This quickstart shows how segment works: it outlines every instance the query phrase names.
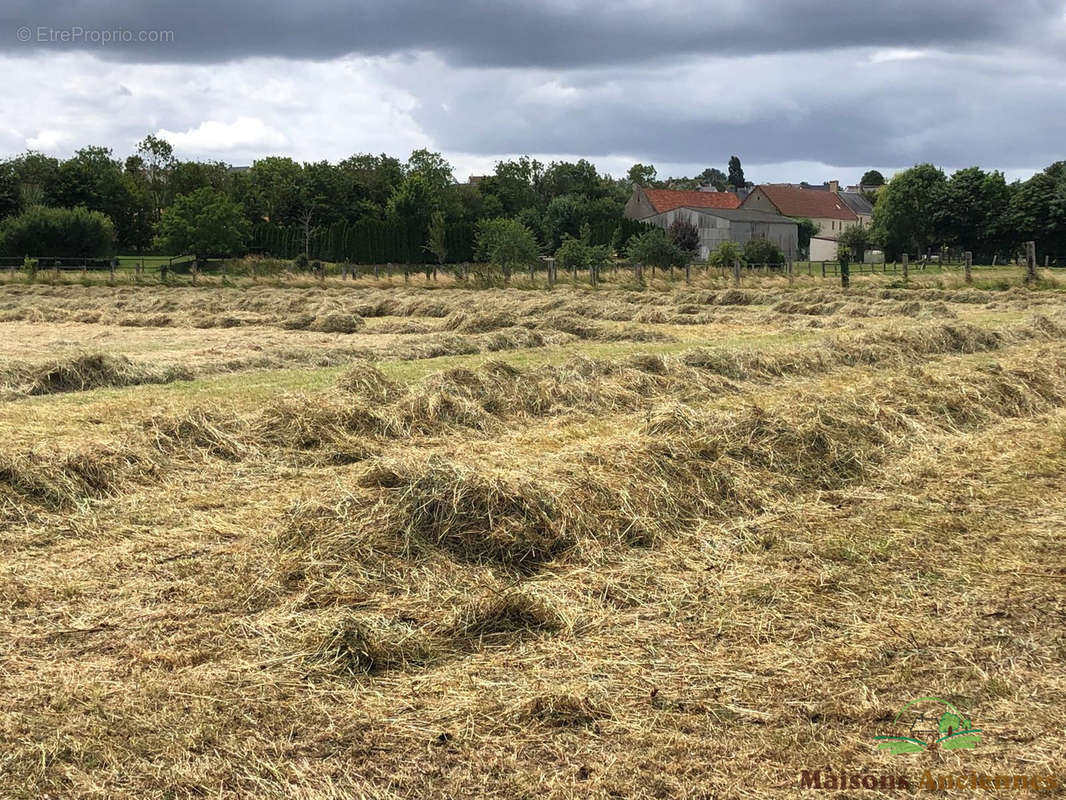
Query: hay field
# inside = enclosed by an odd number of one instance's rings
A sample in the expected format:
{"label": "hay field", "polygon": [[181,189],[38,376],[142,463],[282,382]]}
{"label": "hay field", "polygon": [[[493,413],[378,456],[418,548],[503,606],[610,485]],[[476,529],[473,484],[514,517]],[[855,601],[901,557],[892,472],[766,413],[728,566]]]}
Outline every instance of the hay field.
{"label": "hay field", "polygon": [[[1066,754],[1066,293],[1050,279],[1037,289],[965,287],[950,275],[899,284],[864,275],[846,294],[829,282],[760,280],[738,289],[703,276],[697,285],[473,289],[415,285],[180,287],[0,284],[0,798],[801,798],[801,769],[900,774],[1062,775]],[[905,702],[929,694],[955,701],[985,733],[977,750],[898,756],[875,752],[873,741]]]}

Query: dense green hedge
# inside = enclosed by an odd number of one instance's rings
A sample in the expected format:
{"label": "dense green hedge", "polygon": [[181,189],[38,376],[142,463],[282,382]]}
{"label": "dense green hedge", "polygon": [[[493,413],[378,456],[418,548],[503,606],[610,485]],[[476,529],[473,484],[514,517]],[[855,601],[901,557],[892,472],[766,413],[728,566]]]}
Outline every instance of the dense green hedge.
{"label": "dense green hedge", "polygon": [[17,215],[4,219],[0,226],[0,256],[65,257],[88,258],[112,256],[115,250],[115,231],[111,220],[106,215],[80,207],[72,209],[35,206]]}
{"label": "dense green hedge", "polygon": [[[335,262],[345,261],[360,264],[406,263],[422,263],[433,260],[433,256],[423,249],[425,241],[424,231],[398,222],[373,220],[361,220],[353,224],[340,222],[323,229],[317,229],[311,235],[309,245],[309,258]],[[289,228],[262,222],[254,227],[251,248],[253,252],[280,258],[293,258],[305,250],[305,232],[299,227]],[[474,225],[459,224],[447,226],[445,233],[448,253],[447,263],[472,262],[474,247]]]}
{"label": "dense green hedge", "polygon": [[[354,223],[340,222],[311,232],[308,257],[318,260],[361,264],[422,263],[433,261],[433,256],[424,250],[425,236],[421,229],[406,226],[401,222],[366,219]],[[268,223],[260,223],[254,227],[250,252],[285,259],[294,258],[305,250],[304,229]],[[622,219],[616,223],[596,225],[590,232],[592,245],[613,245],[623,252],[630,237],[654,227],[638,221]],[[454,224],[446,227],[447,264],[475,261],[475,224]]]}

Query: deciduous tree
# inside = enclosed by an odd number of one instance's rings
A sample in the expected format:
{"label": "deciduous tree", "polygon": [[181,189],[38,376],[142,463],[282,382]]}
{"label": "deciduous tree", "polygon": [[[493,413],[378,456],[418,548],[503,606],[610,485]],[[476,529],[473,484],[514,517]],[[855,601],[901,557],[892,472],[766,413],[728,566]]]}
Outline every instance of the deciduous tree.
{"label": "deciduous tree", "polygon": [[156,247],[165,252],[177,254],[190,253],[199,259],[214,256],[232,256],[242,253],[250,236],[251,227],[241,206],[219,191],[209,187],[203,187],[190,194],[177,197],[171,206],[165,210],[157,226]]}
{"label": "deciduous tree", "polygon": [[942,170],[930,164],[921,164],[896,174],[880,191],[873,217],[874,234],[885,245],[886,253],[893,257],[902,252],[913,252],[924,254],[930,245],[938,244],[936,220],[947,180]]}

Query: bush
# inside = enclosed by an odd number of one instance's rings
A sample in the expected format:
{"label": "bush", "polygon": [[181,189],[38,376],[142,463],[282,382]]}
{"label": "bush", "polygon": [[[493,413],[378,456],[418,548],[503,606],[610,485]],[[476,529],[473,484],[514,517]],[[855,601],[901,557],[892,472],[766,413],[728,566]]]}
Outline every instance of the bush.
{"label": "bush", "polygon": [[583,239],[574,239],[564,234],[562,243],[555,253],[557,268],[564,271],[581,271],[593,269],[598,273],[610,264],[610,251],[607,245],[590,245]]}
{"label": "bush", "polygon": [[478,222],[476,237],[476,254],[479,259],[483,259],[502,271],[504,275],[509,277],[513,272],[536,264],[539,259],[539,247],[533,233],[519,221],[500,218]]}
{"label": "bush", "polygon": [[669,236],[672,242],[688,255],[691,256],[697,253],[699,249],[699,232],[697,227],[689,221],[680,218],[676,218],[669,228]]}
{"label": "bush", "polygon": [[847,250],[849,261],[853,259],[858,262],[864,261],[866,251],[871,248],[871,239],[869,229],[858,226],[854,226],[844,231],[838,238],[838,251],[841,247]]}
{"label": "bush", "polygon": [[46,256],[92,258],[113,256],[115,245],[115,231],[111,220],[104,214],[81,207],[72,209],[35,206],[14,217],[9,217],[0,224],[0,255],[11,256]]}
{"label": "bush", "polygon": [[737,262],[744,264],[746,260],[744,255],[738,243],[730,240],[727,240],[720,243],[714,251],[709,254],[707,261],[710,266],[721,268],[730,268]]}
{"label": "bush", "polygon": [[294,267],[298,269],[305,270],[309,268],[309,259],[306,253],[300,252],[293,260]]}
{"label": "bush", "polygon": [[678,246],[668,239],[666,233],[662,229],[656,228],[633,238],[629,241],[628,256],[630,260],[648,267],[668,268],[674,266],[683,267],[687,259],[685,254]]}
{"label": "bush", "polygon": [[744,260],[750,264],[763,264],[780,265],[785,262],[784,253],[773,243],[765,239],[752,239],[745,243],[743,251]]}

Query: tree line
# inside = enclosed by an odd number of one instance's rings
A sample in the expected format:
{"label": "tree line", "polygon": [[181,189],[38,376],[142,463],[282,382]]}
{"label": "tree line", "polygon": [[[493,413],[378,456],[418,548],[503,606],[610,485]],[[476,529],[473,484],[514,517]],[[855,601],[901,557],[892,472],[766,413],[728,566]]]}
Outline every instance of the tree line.
{"label": "tree line", "polygon": [[972,167],[958,170],[950,175],[932,164],[921,164],[897,173],[877,192],[871,228],[867,233],[847,231],[860,247],[880,246],[891,260],[905,253],[920,255],[944,250],[972,251],[975,263],[991,263],[995,258],[1001,262],[1021,254],[1025,241],[1036,241],[1039,257],[1066,258],[1066,162],[1058,161],[1024,181],[1007,182],[1002,172]]}
{"label": "tree line", "polygon": [[[693,231],[650,232],[622,216],[633,184],[685,190],[710,185],[723,191],[748,186],[739,157],[731,157],[725,171],[711,167],[694,176],[659,180],[654,165],[636,164],[620,180],[599,172],[589,161],[543,163],[528,156],[498,162],[492,174],[461,184],[442,154],[417,149],[404,161],[388,155],[357,154],[338,162],[306,162],[272,155],[237,170],[219,161],[180,161],[167,141],[149,135],[122,161],[105,147],[86,146],[66,160],[30,152],[0,162],[0,255],[100,256],[119,252],[225,256],[254,252],[285,259],[298,257],[358,263],[456,263],[484,257],[504,229],[494,221],[508,220],[522,227],[537,254],[596,262],[604,253],[626,254],[634,235],[651,235],[642,252],[666,264],[693,253]],[[1066,257],[1066,162],[1058,162],[1025,181],[1007,182],[1001,172],[972,167],[947,175],[934,165],[922,164],[897,174],[875,194],[873,226],[853,236],[856,249],[881,246],[889,257],[945,247],[972,250],[978,263],[1014,255],[1026,240],[1036,239],[1040,253]],[[884,182],[880,174],[870,170],[863,178],[863,185]],[[800,238],[809,238],[811,225],[804,223]],[[517,227],[504,226],[518,237]]]}

